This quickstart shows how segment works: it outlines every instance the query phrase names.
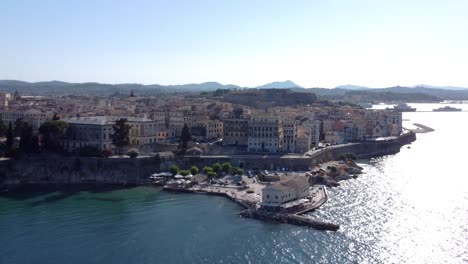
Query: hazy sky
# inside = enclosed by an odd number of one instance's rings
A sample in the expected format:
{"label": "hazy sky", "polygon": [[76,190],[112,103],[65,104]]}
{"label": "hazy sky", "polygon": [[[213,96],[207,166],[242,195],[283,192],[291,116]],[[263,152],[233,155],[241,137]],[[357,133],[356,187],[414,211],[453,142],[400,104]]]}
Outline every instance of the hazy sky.
{"label": "hazy sky", "polygon": [[226,84],[231,83],[243,86],[255,86],[274,81],[291,80],[304,87],[332,87],[343,84],[352,84],[376,87],[422,84],[468,86],[468,0],[415,1],[405,0],[310,0],[298,1],[212,0],[171,1],[63,0],[0,0],[0,79],[18,79],[28,81],[60,80],[74,82],[93,81],[111,83],[134,82],[148,84],[177,84],[216,81]]}

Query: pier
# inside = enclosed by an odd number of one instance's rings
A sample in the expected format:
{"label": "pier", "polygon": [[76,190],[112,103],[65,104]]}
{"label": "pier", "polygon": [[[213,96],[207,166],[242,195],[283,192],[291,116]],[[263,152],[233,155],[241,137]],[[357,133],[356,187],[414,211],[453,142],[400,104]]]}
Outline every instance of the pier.
{"label": "pier", "polygon": [[316,189],[312,198],[311,201],[300,206],[278,212],[273,212],[259,206],[259,200],[253,199],[254,196],[245,195],[243,189],[239,188],[235,190],[230,190],[227,188],[206,187],[204,188],[199,186],[186,188],[167,185],[162,188],[167,191],[201,194],[221,196],[226,197],[235,202],[245,209],[239,213],[239,215],[247,218],[254,218],[260,220],[291,224],[293,225],[309,227],[319,230],[336,231],[339,229],[339,225],[323,221],[306,216],[301,215],[311,211],[312,211],[318,208],[326,202],[328,198],[326,188],[322,186]]}

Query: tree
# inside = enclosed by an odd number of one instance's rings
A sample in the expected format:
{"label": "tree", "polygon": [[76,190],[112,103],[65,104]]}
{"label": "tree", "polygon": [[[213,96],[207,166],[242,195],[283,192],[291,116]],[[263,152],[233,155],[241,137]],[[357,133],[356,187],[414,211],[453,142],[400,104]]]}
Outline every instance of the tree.
{"label": "tree", "polygon": [[214,163],[212,166],[214,172],[219,173],[221,170],[221,165],[218,163]]}
{"label": "tree", "polygon": [[112,142],[119,150],[120,155],[122,155],[122,148],[127,145],[129,144],[129,132],[132,126],[127,124],[128,119],[124,118],[123,118],[116,120],[114,125],[113,126],[114,133],[111,135],[112,141]]}
{"label": "tree", "polygon": [[21,136],[23,129],[27,127],[28,125],[28,123],[24,121],[23,120],[22,118],[18,118],[15,122],[14,127],[14,133],[15,137],[21,137]]}
{"label": "tree", "polygon": [[13,147],[14,139],[14,133],[12,125],[12,124],[10,121],[7,132],[6,133],[6,138],[7,152],[11,151],[12,147]]}
{"label": "tree", "polygon": [[237,168],[236,173],[237,175],[242,176],[244,172],[243,169],[239,168]]}
{"label": "tree", "polygon": [[208,178],[213,178],[217,177],[217,173],[213,171],[209,171],[207,174]]}
{"label": "tree", "polygon": [[185,149],[187,148],[187,142],[191,140],[191,135],[190,130],[187,125],[188,124],[184,124],[184,125],[181,132],[181,140],[182,148]]}
{"label": "tree", "polygon": [[67,130],[68,125],[66,122],[58,120],[51,120],[53,121],[48,121],[44,123],[40,126],[39,131],[43,136],[43,140],[45,147],[49,150],[55,151],[59,149],[59,144],[60,140],[64,137]]}
{"label": "tree", "polygon": [[21,151],[23,151],[25,153],[31,153],[34,149],[35,148],[33,138],[33,130],[32,126],[27,123],[24,123],[23,126],[21,134],[20,143],[19,147]]}
{"label": "tree", "polygon": [[179,174],[183,176],[187,176],[187,175],[191,174],[190,170],[181,170],[180,169]]}
{"label": "tree", "polygon": [[230,169],[231,171],[232,165],[228,162],[226,162],[222,164],[222,171],[226,172],[224,173],[229,173]]}
{"label": "tree", "polygon": [[213,170],[214,169],[208,166],[204,166],[206,167],[203,167],[203,172],[206,174],[208,174],[208,172],[212,172]]}
{"label": "tree", "polygon": [[172,175],[177,175],[179,171],[179,168],[175,165],[171,165],[169,168],[170,173],[174,174]]}
{"label": "tree", "polygon": [[199,173],[199,171],[198,167],[194,165],[194,167],[193,165],[190,169],[192,175],[195,175]]}

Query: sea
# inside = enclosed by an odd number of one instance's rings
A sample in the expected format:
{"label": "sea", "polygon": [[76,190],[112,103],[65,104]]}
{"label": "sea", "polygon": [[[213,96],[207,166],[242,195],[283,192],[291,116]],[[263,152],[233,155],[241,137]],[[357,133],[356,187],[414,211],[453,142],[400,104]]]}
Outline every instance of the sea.
{"label": "sea", "polygon": [[[356,179],[341,182],[339,187],[329,189],[329,202],[309,215],[341,225],[338,232],[322,231],[301,227],[242,218],[237,215],[243,208],[223,197],[188,194],[170,193],[154,187],[95,189],[32,190],[0,194],[0,264],[52,263],[255,263],[468,263],[468,104],[451,105],[465,110],[462,112],[429,112],[444,104],[409,104],[419,111],[403,113],[404,127],[411,128],[415,122],[434,128],[434,132],[417,135],[417,140],[410,145],[402,147],[398,154],[358,161],[364,168],[364,173]],[[385,108],[387,105],[378,105],[374,108]]]}

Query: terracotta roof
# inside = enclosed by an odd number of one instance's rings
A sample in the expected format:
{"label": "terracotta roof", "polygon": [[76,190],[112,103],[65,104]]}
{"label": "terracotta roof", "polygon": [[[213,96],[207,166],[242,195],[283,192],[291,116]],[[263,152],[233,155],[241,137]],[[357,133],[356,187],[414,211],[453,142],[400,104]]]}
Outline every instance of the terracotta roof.
{"label": "terracotta roof", "polygon": [[275,183],[271,184],[271,185],[264,188],[265,189],[279,190],[282,191],[294,188],[298,188],[306,186],[308,187],[309,185],[307,177],[301,176],[296,176],[296,177],[282,181]]}

